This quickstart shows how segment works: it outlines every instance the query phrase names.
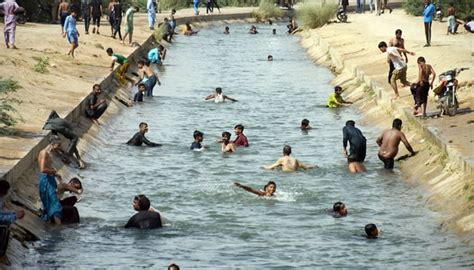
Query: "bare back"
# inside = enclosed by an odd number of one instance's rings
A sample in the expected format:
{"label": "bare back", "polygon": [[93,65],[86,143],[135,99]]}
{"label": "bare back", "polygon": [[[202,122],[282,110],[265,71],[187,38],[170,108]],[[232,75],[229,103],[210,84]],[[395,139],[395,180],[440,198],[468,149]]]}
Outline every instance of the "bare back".
{"label": "bare back", "polygon": [[67,13],[69,8],[69,4],[66,2],[62,2],[59,6],[59,8],[60,12],[65,13]]}
{"label": "bare back", "polygon": [[280,157],[279,161],[281,165],[283,171],[294,171],[299,169],[299,163],[297,159],[293,157],[289,156],[285,156],[281,158]]}
{"label": "bare back", "polygon": [[143,70],[144,74],[148,77],[151,77],[155,75],[155,74],[151,67],[145,65],[144,67],[143,65]]}
{"label": "bare back", "polygon": [[38,160],[39,168],[41,172],[48,173],[48,171],[54,170],[53,166],[52,168],[52,163],[50,155],[46,147],[45,149],[41,150],[38,156]]}
{"label": "bare back", "polygon": [[381,137],[382,137],[382,139],[379,151],[379,155],[380,155],[386,158],[394,158],[397,154],[399,149],[398,149],[400,142],[402,139],[403,133],[397,129],[393,128],[384,132]]}

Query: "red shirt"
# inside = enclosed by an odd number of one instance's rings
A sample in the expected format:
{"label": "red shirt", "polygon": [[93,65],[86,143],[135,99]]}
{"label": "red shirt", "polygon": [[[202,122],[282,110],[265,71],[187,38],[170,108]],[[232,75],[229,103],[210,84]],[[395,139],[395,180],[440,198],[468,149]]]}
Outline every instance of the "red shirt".
{"label": "red shirt", "polygon": [[247,138],[242,132],[241,134],[237,136],[236,140],[233,141],[233,143],[237,146],[244,147],[248,147],[249,145]]}

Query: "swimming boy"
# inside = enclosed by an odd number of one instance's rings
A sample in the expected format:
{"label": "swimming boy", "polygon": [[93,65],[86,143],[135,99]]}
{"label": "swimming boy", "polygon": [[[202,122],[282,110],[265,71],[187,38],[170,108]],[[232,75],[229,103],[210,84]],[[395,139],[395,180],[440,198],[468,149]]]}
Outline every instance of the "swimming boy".
{"label": "swimming boy", "polygon": [[413,155],[417,154],[416,153],[411,146],[407,140],[404,133],[401,131],[402,125],[402,121],[398,118],[393,120],[392,129],[384,131],[377,139],[376,141],[380,148],[378,154],[379,159],[384,163],[384,169],[393,169],[394,165],[394,159],[398,152],[400,142],[403,142],[408,151]]}
{"label": "swimming boy", "polygon": [[377,239],[380,233],[380,231],[375,224],[371,223],[366,225],[365,228],[366,237],[369,239]]}
{"label": "swimming boy", "polygon": [[136,146],[140,146],[143,144],[145,144],[150,147],[155,147],[162,146],[161,144],[150,142],[145,136],[145,135],[148,131],[148,124],[144,122],[141,122],[139,125],[139,131],[126,143],[129,145]]}
{"label": "swimming boy", "polygon": [[301,122],[300,129],[303,130],[309,130],[313,128],[310,125],[310,121],[307,119],[303,119]]}
{"label": "swimming boy", "polygon": [[230,28],[227,26],[226,26],[224,32],[222,33],[227,35],[230,34]]}
{"label": "swimming boy", "polygon": [[134,102],[143,102],[143,97],[146,90],[146,87],[144,83],[139,83],[138,86],[138,91],[134,96]]}
{"label": "swimming boy", "polygon": [[249,147],[249,145],[247,137],[243,134],[244,128],[244,126],[240,124],[239,124],[234,127],[234,131],[237,137],[236,138],[233,142],[236,146],[241,147]]}
{"label": "swimming boy", "polygon": [[40,196],[43,206],[42,218],[44,221],[53,222],[56,224],[60,225],[63,216],[62,209],[57,193],[57,188],[56,177],[60,182],[63,178],[58,174],[56,169],[52,167],[52,159],[51,155],[56,151],[60,149],[61,141],[57,135],[52,135],[49,139],[49,144],[42,150],[40,152],[38,156],[38,162],[40,171],[39,190]]}
{"label": "swimming boy", "polygon": [[342,202],[337,202],[333,205],[333,209],[334,217],[343,217],[347,216],[348,212],[346,207],[344,203]]}
{"label": "swimming boy", "polygon": [[281,166],[283,171],[289,171],[287,172],[295,171],[299,169],[311,169],[317,167],[315,166],[309,166],[302,163],[298,160],[295,158],[290,156],[292,151],[290,146],[286,144],[283,148],[283,157],[277,160],[274,164],[267,166],[263,167],[268,170],[272,170]]}
{"label": "swimming boy", "polygon": [[123,83],[125,82],[125,74],[127,71],[129,66],[128,59],[125,57],[119,54],[114,53],[112,48],[108,48],[106,51],[109,56],[110,56],[112,61],[111,62],[110,71],[113,71],[115,63],[119,63],[120,67],[117,73],[119,77],[120,82]]}
{"label": "swimming boy", "polygon": [[161,228],[162,226],[161,218],[159,213],[155,211],[150,211],[150,201],[145,195],[137,196],[138,200],[138,209],[133,205],[134,210],[139,212],[131,217],[125,226],[125,228],[151,229]]}
{"label": "swimming boy", "polygon": [[197,130],[195,130],[193,134],[194,140],[195,141],[191,144],[190,149],[195,151],[202,150],[203,146],[201,144],[203,140],[204,134],[201,132]]}
{"label": "swimming boy", "polygon": [[272,55],[268,55],[267,60],[271,62],[272,60],[273,62],[273,56]]}
{"label": "swimming boy", "polygon": [[[353,173],[363,172],[366,171],[365,167],[363,164],[366,154],[366,139],[358,128],[355,127],[355,122],[352,120],[348,120],[343,130],[343,147],[344,155],[347,159],[348,163],[349,171]],[[349,152],[348,154],[347,148],[348,142],[350,146]]]}
{"label": "swimming boy", "polygon": [[272,181],[270,181],[264,186],[263,190],[257,190],[247,186],[243,185],[238,182],[235,182],[234,185],[245,190],[249,192],[257,195],[263,197],[272,197],[276,191],[276,183]]}
{"label": "swimming boy", "polygon": [[67,35],[68,40],[72,47],[71,48],[68,53],[68,55],[71,55],[74,59],[74,52],[75,50],[78,46],[78,37],[80,36],[76,26],[76,19],[77,15],[76,11],[72,11],[70,16],[69,14],[65,20],[63,37],[67,37],[65,36]]}
{"label": "swimming boy", "polygon": [[226,101],[224,100],[229,100],[234,102],[238,101],[237,100],[223,94],[222,92],[222,88],[218,87],[215,89],[215,93],[210,95],[205,98],[205,100],[214,100],[216,104],[217,103],[222,103]]}
{"label": "swimming boy", "polygon": [[335,108],[343,106],[347,106],[351,104],[352,104],[352,102],[344,100],[341,95],[343,91],[342,92],[342,87],[338,86],[337,85],[334,89],[334,93],[333,93],[329,96],[327,106],[330,108]]}
{"label": "swimming boy", "polygon": [[230,141],[231,135],[229,132],[224,132],[222,133],[221,146],[221,151],[224,153],[232,153],[236,152],[236,148],[235,144]]}
{"label": "swimming boy", "polygon": [[101,86],[98,84],[94,84],[93,87],[93,91],[89,96],[86,103],[87,105],[85,112],[86,116],[96,123],[99,124],[98,120],[103,113],[104,113],[108,106],[105,99],[99,99],[99,97],[102,91]]}
{"label": "swimming boy", "polygon": [[249,31],[249,34],[258,34],[257,27],[253,25],[252,25]]}

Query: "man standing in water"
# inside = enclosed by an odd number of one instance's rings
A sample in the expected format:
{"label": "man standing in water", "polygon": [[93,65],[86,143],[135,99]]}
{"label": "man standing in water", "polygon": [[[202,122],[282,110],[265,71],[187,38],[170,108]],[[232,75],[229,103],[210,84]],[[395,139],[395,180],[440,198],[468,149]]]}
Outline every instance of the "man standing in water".
{"label": "man standing in water", "polygon": [[384,169],[393,169],[394,165],[394,159],[398,152],[400,142],[403,142],[407,149],[412,155],[413,157],[416,153],[411,146],[407,140],[404,133],[401,132],[402,124],[402,120],[398,119],[393,119],[392,129],[384,131],[377,139],[376,141],[380,148],[378,154],[379,159],[384,163]]}
{"label": "man standing in water", "polygon": [[161,144],[150,142],[145,136],[145,135],[148,131],[148,124],[144,122],[141,122],[139,125],[139,131],[126,143],[129,145],[136,146],[140,146],[143,144],[145,144],[150,147],[155,147],[162,146]]}
{"label": "man standing in water", "polygon": [[[139,60],[137,64],[137,65],[139,69],[139,81],[135,84],[139,84],[142,80],[146,87],[146,96],[153,97],[153,90],[156,84],[161,85],[161,83],[158,77],[154,71],[150,66],[145,64],[144,60]],[[145,77],[148,78],[144,82]]]}
{"label": "man standing in water", "polygon": [[143,195],[139,195],[137,203],[138,203],[137,208],[133,206],[134,210],[139,211],[135,215],[131,217],[125,226],[125,228],[151,229],[161,228],[162,226],[161,217],[159,213],[155,211],[150,211],[150,207],[151,203],[147,197]]}
{"label": "man standing in water", "polygon": [[237,137],[232,143],[239,147],[249,147],[249,144],[247,138],[243,133],[244,129],[244,126],[240,124],[239,124],[234,127],[234,131]]}
{"label": "man standing in water", "polygon": [[10,44],[13,49],[14,49],[18,48],[13,44],[15,43],[16,21],[15,13],[19,7],[15,0],[8,0],[3,3],[0,3],[0,9],[3,11],[4,15],[4,23],[5,21],[4,30],[4,36],[7,49],[10,48]]}
{"label": "man standing in water", "polygon": [[[352,119],[346,122],[346,125],[343,129],[343,146],[344,156],[347,158],[348,162],[349,171],[353,173],[357,173],[366,171],[365,167],[363,164],[366,154],[366,139],[358,128],[355,127],[355,123]],[[349,153],[348,154],[347,147],[348,141],[350,145]]]}
{"label": "man standing in water", "polygon": [[225,132],[222,133],[221,147],[221,151],[224,153],[232,153],[236,152],[236,145],[230,141],[231,135],[231,133],[225,131]]}
{"label": "man standing in water", "polygon": [[87,105],[85,112],[86,116],[96,123],[99,124],[98,119],[104,113],[108,106],[105,99],[98,99],[102,91],[101,87],[98,83],[93,86],[93,93],[91,93],[87,99],[86,105]]}
{"label": "man standing in water", "polygon": [[290,146],[289,145],[285,145],[283,149],[283,157],[277,160],[274,164],[267,166],[263,167],[268,170],[272,170],[281,166],[283,171],[289,171],[289,172],[298,170],[299,169],[311,169],[317,167],[315,166],[309,166],[302,163],[298,160],[295,158],[290,156],[292,151]]}
{"label": "man standing in water", "polygon": [[59,137],[53,134],[49,139],[49,145],[39,152],[38,161],[40,171],[39,190],[40,196],[43,206],[42,218],[44,221],[53,222],[56,224],[60,225],[63,216],[62,209],[57,193],[57,188],[56,177],[60,182],[63,178],[58,174],[56,169],[52,167],[52,153],[60,149],[61,141]]}

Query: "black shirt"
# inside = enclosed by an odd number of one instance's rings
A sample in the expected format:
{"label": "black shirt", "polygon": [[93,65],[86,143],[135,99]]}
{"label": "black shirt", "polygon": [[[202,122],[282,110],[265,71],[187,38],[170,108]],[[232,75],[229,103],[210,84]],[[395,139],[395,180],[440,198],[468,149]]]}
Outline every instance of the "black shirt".
{"label": "black shirt", "polygon": [[100,0],[92,0],[91,4],[92,8],[92,15],[97,17],[102,15],[101,12],[100,8],[102,5],[102,1]]}
{"label": "black shirt", "polygon": [[125,226],[125,228],[153,229],[160,228],[162,227],[161,218],[159,213],[146,210],[147,211],[140,211],[131,217]]}
{"label": "black shirt", "polygon": [[201,143],[195,141],[195,142],[192,143],[190,149],[192,150],[197,149],[201,149],[202,147]]}
{"label": "black shirt", "polygon": [[48,119],[44,126],[43,127],[44,130],[51,130],[58,133],[62,134],[65,137],[69,139],[73,139],[77,137],[74,133],[73,128],[70,123],[65,120],[61,118],[51,118],[53,119]]}
{"label": "black shirt", "polygon": [[91,93],[87,99],[87,105],[86,112],[91,115],[94,113],[95,109],[91,109],[92,106],[96,105],[98,98],[93,92],[92,95]]}
{"label": "black shirt", "polygon": [[127,143],[129,145],[137,146],[141,146],[143,143],[151,147],[161,146],[161,144],[154,143],[148,140],[141,132],[137,132]]}
{"label": "black shirt", "polygon": [[143,92],[139,91],[134,95],[134,102],[143,102]]}
{"label": "black shirt", "polygon": [[343,129],[343,147],[346,148],[348,142],[350,143],[349,158],[356,159],[364,159],[366,154],[366,139],[358,128],[350,126],[345,126]]}

